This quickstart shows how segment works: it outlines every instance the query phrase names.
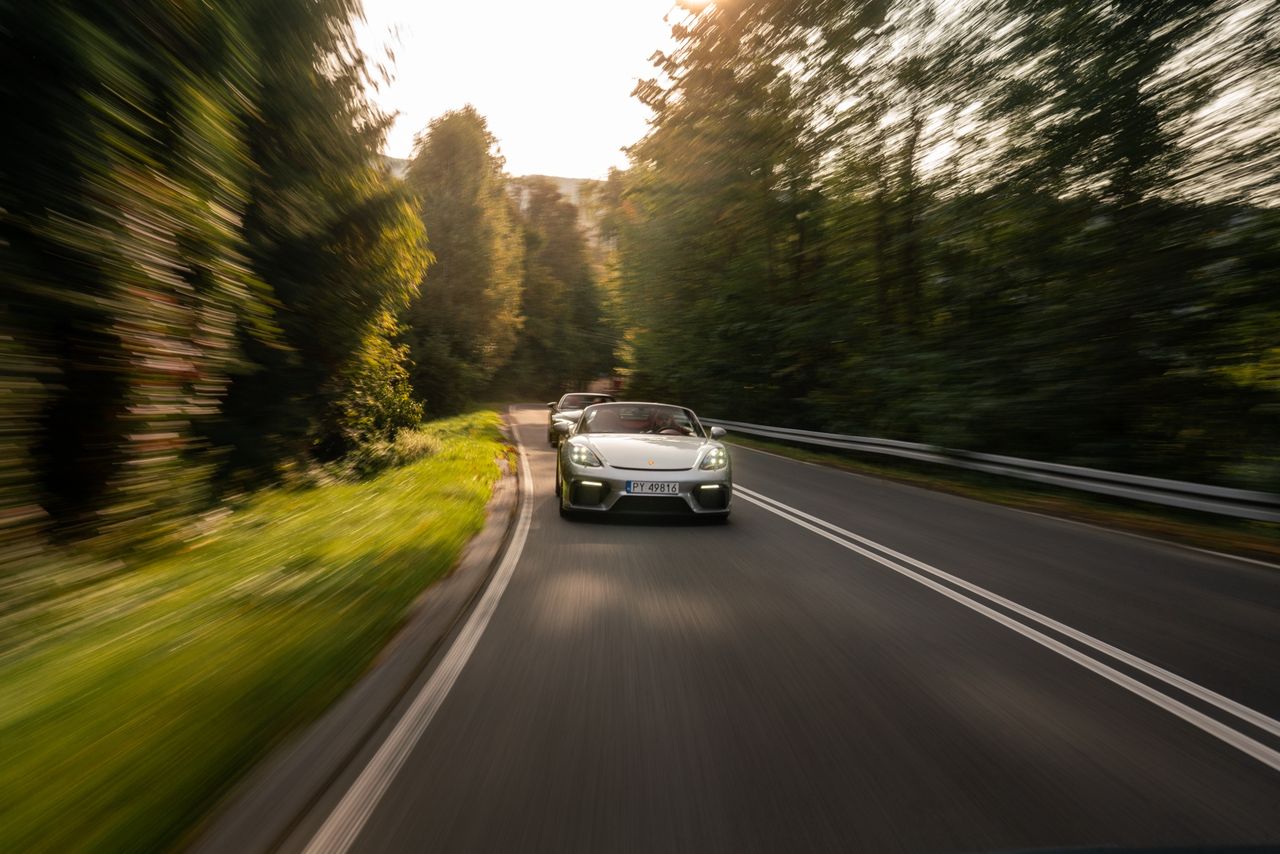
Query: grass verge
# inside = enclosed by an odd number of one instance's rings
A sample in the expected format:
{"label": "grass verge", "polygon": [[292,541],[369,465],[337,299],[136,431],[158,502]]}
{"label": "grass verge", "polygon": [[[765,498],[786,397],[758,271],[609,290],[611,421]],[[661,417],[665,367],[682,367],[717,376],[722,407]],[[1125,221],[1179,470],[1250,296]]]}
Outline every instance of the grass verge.
{"label": "grass verge", "polygon": [[485,507],[500,472],[497,459],[507,453],[496,412],[481,412],[425,425],[429,455],[364,481],[263,493],[186,549],[148,560],[95,584],[0,619],[0,851],[151,850],[173,846],[229,786],[287,734],[315,718],[358,678],[405,619],[409,606],[426,586],[450,571],[466,542],[483,526]]}
{"label": "grass verge", "polygon": [[830,452],[730,433],[725,441],[804,461],[889,480],[1124,531],[1178,542],[1188,545],[1273,562],[1280,561],[1280,524],[1229,519],[1108,499],[979,473],[948,469],[926,463],[869,458],[853,453]]}

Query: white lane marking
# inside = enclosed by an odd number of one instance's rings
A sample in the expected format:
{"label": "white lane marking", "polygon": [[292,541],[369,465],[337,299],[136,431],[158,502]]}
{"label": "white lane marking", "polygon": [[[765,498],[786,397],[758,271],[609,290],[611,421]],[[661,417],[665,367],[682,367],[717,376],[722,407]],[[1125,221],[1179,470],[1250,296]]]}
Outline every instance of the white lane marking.
{"label": "white lane marking", "polygon": [[305,854],[341,854],[349,849],[440,707],[469,659],[493,614],[520,557],[530,525],[532,504],[531,477],[517,425],[512,427],[519,457],[522,507],[515,531],[502,561],[478,604],[446,655],[416,698],[360,775],[306,847]]}
{"label": "white lane marking", "polygon": [[790,462],[818,468],[859,479],[929,492],[935,495],[943,495],[966,501],[973,501],[1012,512],[1036,517],[1058,523],[1083,527],[1110,534],[1133,538],[1175,550],[1183,550],[1211,556],[1225,560],[1245,563],[1271,569],[1280,569],[1280,563],[1223,552],[1104,525],[1022,508],[950,492],[945,492],[872,474],[852,471],[809,461],[798,459],[748,446],[730,442],[730,446]]}
{"label": "white lane marking", "polygon": [[[841,546],[883,565],[1032,640],[1164,709],[1280,772],[1280,752],[1095,659],[1049,636],[928,577],[844,538],[866,543],[885,552],[976,592],[985,593],[982,589],[828,523],[736,484],[735,490],[741,498]],[[1261,727],[1273,732],[1278,723],[1260,714],[1227,700],[1229,704],[1249,712],[1270,725]],[[1167,674],[1182,683],[1191,685],[1208,696],[1220,696],[1171,674]],[[1010,602],[1008,606],[1019,613],[1036,614]],[[1008,603],[1003,597],[987,593],[991,602]],[[1045,625],[1062,625],[1046,618],[1040,618]],[[1089,637],[1067,629],[1065,635]],[[1154,671],[1168,673],[1151,665],[1145,665]]]}
{"label": "white lane marking", "polygon": [[918,560],[752,490],[745,490],[756,498],[779,507],[811,522],[947,581],[1075,640],[1202,700],[1273,735],[1280,737],[1280,722],[1171,672],[993,592]]}

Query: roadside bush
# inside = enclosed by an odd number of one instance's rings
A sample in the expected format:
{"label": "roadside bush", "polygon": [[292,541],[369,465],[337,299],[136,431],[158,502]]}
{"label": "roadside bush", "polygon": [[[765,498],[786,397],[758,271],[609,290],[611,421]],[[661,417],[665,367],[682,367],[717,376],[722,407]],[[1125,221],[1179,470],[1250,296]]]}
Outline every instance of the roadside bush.
{"label": "roadside bush", "polygon": [[423,416],[422,404],[415,398],[408,371],[408,346],[391,343],[397,324],[391,312],[384,312],[380,319],[372,325],[361,346],[339,378],[341,391],[332,414],[320,449],[322,456],[332,458],[359,451],[367,445],[392,442],[398,432],[420,426]]}
{"label": "roadside bush", "polygon": [[366,478],[390,468],[404,465],[437,454],[442,446],[441,440],[437,435],[422,429],[407,429],[399,431],[393,440],[375,440],[362,444],[343,460],[342,467],[344,473],[355,477]]}

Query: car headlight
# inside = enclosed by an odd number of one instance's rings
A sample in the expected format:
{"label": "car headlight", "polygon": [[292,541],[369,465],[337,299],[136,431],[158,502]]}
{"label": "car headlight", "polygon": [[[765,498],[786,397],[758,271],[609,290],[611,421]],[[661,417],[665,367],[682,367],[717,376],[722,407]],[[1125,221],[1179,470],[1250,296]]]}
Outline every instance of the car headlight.
{"label": "car headlight", "polygon": [[598,467],[603,465],[598,457],[591,449],[584,445],[580,444],[575,444],[570,447],[570,459],[573,464],[586,467]]}
{"label": "car headlight", "polygon": [[715,447],[708,451],[704,456],[699,466],[701,470],[720,470],[726,468],[728,464],[728,455],[723,447]]}

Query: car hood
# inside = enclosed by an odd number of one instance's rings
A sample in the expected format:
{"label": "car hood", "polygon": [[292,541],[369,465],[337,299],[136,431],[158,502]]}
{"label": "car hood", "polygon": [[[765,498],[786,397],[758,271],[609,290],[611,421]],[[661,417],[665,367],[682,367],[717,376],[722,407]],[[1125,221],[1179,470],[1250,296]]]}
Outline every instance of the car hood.
{"label": "car hood", "polygon": [[627,435],[599,434],[585,437],[598,456],[608,465],[615,467],[655,471],[662,470],[686,470],[695,467],[704,448],[710,444],[708,440],[700,437],[648,435]]}

